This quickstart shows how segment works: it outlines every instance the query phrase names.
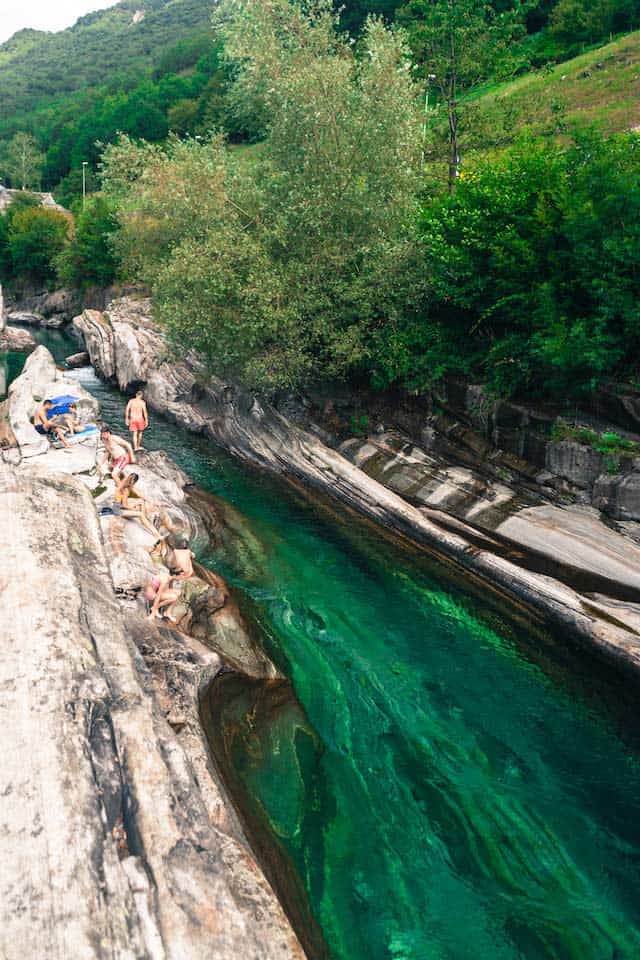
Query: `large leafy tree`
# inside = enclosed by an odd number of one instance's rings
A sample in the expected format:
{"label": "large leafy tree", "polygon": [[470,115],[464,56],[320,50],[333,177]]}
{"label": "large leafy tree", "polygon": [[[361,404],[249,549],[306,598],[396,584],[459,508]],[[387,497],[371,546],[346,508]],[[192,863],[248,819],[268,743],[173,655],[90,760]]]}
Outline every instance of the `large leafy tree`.
{"label": "large leafy tree", "polygon": [[22,208],[11,217],[7,237],[11,263],[12,278],[38,286],[47,286],[53,284],[56,278],[56,260],[62,251],[67,240],[70,226],[68,218],[59,212],[39,206],[30,206]]}
{"label": "large leafy tree", "polygon": [[394,322],[408,299],[406,264],[411,262],[419,168],[420,128],[414,84],[401,39],[375,20],[366,26],[359,56],[341,32],[330,0],[301,5],[287,0],[223,0],[217,12],[216,26],[235,77],[232,102],[239,120],[261,125],[265,138],[259,156],[252,165],[231,154],[218,137],[203,145],[173,140],[167,152],[122,141],[106,153],[105,187],[119,197],[126,259],[154,287],[157,309],[176,339],[198,347],[213,370],[230,370],[252,384],[268,390],[369,367],[377,328]]}
{"label": "large leafy tree", "polygon": [[430,316],[449,343],[449,368],[472,369],[500,393],[547,394],[561,397],[592,390],[603,377],[618,372],[636,373],[640,336],[638,309],[640,286],[640,138],[631,134],[608,139],[584,133],[570,146],[525,138],[501,155],[485,159],[466,172],[456,193],[424,209],[422,227],[432,293]]}

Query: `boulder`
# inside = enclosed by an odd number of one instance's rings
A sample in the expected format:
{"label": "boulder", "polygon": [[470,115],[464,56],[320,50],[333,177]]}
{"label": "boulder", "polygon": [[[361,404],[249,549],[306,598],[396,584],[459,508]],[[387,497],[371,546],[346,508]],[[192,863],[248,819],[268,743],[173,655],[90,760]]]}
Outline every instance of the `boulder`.
{"label": "boulder", "polygon": [[593,492],[593,504],[610,517],[624,521],[635,520],[640,520],[640,471],[635,470],[625,475],[610,476],[606,475],[600,476],[594,485]]}
{"label": "boulder", "polygon": [[111,326],[100,311],[92,310],[85,310],[82,314],[73,318],[73,326],[82,336],[93,365],[97,373],[106,380],[114,380],[116,367],[114,354],[113,335]]}
{"label": "boulder", "polygon": [[66,357],[65,362],[66,366],[71,369],[87,366],[90,364],[90,358],[88,352],[82,351]]}
{"label": "boulder", "polygon": [[0,334],[0,353],[17,352],[22,352],[27,353],[31,352],[36,348],[37,344],[33,336],[29,331],[18,328],[7,326]]}
{"label": "boulder", "polygon": [[579,487],[586,488],[591,487],[599,475],[603,472],[605,459],[603,455],[592,448],[569,440],[548,443],[546,450],[546,469],[556,475]]}
{"label": "boulder", "polygon": [[83,422],[95,422],[98,414],[98,403],[78,382],[65,379],[63,372],[58,370],[52,356],[44,346],[38,346],[28,359],[22,375],[14,381],[9,390],[9,421],[23,457],[33,457],[47,453],[50,447],[49,440],[36,431],[31,420],[40,402],[57,394],[75,395],[79,419]]}

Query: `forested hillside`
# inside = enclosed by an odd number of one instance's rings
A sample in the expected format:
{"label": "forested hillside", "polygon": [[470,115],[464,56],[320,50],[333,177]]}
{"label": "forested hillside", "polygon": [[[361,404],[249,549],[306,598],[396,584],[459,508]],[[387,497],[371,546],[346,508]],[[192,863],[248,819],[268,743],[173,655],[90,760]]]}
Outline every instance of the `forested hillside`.
{"label": "forested hillside", "polygon": [[[51,99],[23,90],[25,111],[4,118],[0,166],[15,185],[29,187],[41,181],[75,209],[75,230],[25,197],[0,219],[0,277],[14,286],[59,282],[81,287],[121,278],[140,281],[153,291],[156,312],[177,345],[190,342],[215,372],[224,372],[266,393],[332,378],[423,393],[446,376],[470,378],[500,396],[580,396],[612,376],[640,382],[640,149],[638,103],[640,33],[609,36],[636,23],[640,0],[407,0],[354,0],[338,7],[329,0],[221,0],[211,10],[211,0],[155,0],[141,21],[128,1],[46,42],[76,43],[80,34],[114,30],[118,64],[95,86],[62,88],[69,67],[57,64]],[[82,163],[88,163],[90,201],[80,206]],[[15,79],[21,61],[17,54],[2,67]],[[96,54],[78,61],[95,66]]]}

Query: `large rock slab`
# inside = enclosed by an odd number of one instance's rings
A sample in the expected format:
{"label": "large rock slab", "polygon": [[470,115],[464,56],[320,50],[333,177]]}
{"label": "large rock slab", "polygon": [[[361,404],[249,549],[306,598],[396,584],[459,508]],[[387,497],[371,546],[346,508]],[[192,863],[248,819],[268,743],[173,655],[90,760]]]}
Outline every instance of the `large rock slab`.
{"label": "large rock slab", "polygon": [[37,344],[32,334],[26,330],[14,327],[7,326],[0,333],[0,353],[19,352],[29,353],[35,349]]}
{"label": "large rock slab", "polygon": [[[237,824],[213,778],[208,779],[206,758],[200,744],[196,776],[189,758],[188,739],[182,747],[152,692],[152,682],[128,635],[111,583],[91,495],[77,478],[37,474],[0,465],[0,555],[3,559],[0,621],[3,625],[3,655],[0,661],[2,728],[6,744],[0,769],[2,805],[0,904],[0,953],[7,960],[46,954],[54,960],[158,957],[191,960],[213,955],[224,960],[302,960],[302,951],[272,892],[237,832]],[[220,667],[214,654],[194,643],[188,655],[195,688]],[[140,624],[139,643],[154,644],[157,634],[153,626]]]}
{"label": "large rock slab", "polygon": [[509,517],[497,527],[496,532],[516,543],[577,571],[588,572],[609,581],[613,590],[620,584],[635,591],[640,602],[640,548],[626,537],[619,534],[604,523],[595,509],[578,505],[564,508],[551,505],[545,505],[525,509]]}
{"label": "large rock slab", "polygon": [[[59,371],[52,356],[44,346],[39,346],[28,359],[22,374],[12,384],[9,390],[9,422],[20,449],[21,456],[25,458],[40,456],[50,452],[50,441],[36,431],[31,419],[42,400],[63,394],[73,395],[76,399],[78,418],[84,423],[95,422],[98,415],[98,405],[94,398],[76,381],[66,378],[63,371]],[[90,467],[84,444],[74,447],[74,456],[81,459],[83,466],[78,468],[64,465],[63,461],[58,457],[60,468],[68,472],[79,472]],[[72,454],[62,454],[66,458]]]}

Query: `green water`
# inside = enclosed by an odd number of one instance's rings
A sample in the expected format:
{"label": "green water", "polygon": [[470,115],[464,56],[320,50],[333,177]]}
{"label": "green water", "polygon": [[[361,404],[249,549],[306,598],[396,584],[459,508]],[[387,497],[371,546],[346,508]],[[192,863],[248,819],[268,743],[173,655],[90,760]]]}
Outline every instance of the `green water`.
{"label": "green water", "polygon": [[[249,597],[268,638],[269,651],[289,675],[315,736],[299,736],[300,717],[284,710],[268,728],[257,729],[250,710],[240,716],[230,755],[253,815],[265,821],[298,870],[333,957],[340,960],[510,960],[514,958],[584,960],[640,958],[640,766],[636,712],[616,709],[616,690],[596,680],[601,670],[564,651],[565,643],[530,633],[447,579],[444,571],[404,552],[355,519],[310,506],[276,481],[244,468],[210,445],[155,418],[147,446],[164,448],[201,485],[231,503],[239,540],[208,560]],[[100,399],[106,419],[121,427],[123,400],[84,370],[77,375]]]}

